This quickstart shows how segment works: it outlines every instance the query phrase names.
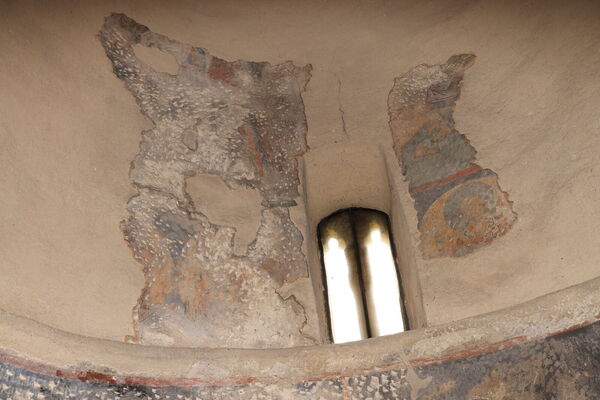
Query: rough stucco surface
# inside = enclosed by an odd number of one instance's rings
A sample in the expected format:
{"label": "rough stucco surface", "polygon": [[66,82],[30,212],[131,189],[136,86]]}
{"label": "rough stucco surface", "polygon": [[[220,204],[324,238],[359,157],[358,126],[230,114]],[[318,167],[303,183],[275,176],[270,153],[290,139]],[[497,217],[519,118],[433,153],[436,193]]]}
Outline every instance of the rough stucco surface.
{"label": "rough stucco surface", "polygon": [[386,369],[376,372],[360,373],[296,382],[266,383],[241,383],[227,385],[157,386],[111,381],[110,375],[80,372],[79,379],[44,375],[0,361],[0,399],[89,399],[116,400],[149,399],[248,400],[261,399],[284,400],[309,399],[334,400],[338,399],[419,400],[503,400],[507,399],[536,400],[558,399],[581,400],[595,400],[600,393],[600,383],[596,377],[600,364],[600,323],[543,339],[481,354],[412,368]]}
{"label": "rough stucco surface", "polygon": [[[148,344],[241,347],[283,347],[315,343],[315,327],[307,325],[313,320],[314,301],[309,292],[284,290],[284,286],[309,284],[306,259],[302,251],[303,236],[290,217],[289,207],[295,207],[300,196],[297,158],[306,151],[306,125],[300,93],[309,79],[310,66],[296,67],[290,62],[273,66],[265,62],[226,61],[210,55],[206,50],[179,43],[152,31],[122,14],[114,14],[106,19],[99,36],[117,76],[135,97],[140,109],[153,122],[154,128],[143,131],[140,151],[133,162],[130,177],[139,193],[128,202],[129,218],[123,222],[122,229],[136,259],[143,265],[146,283],[134,312],[135,334],[131,341]],[[193,199],[186,190],[186,179],[198,174],[212,174],[220,177],[230,189],[256,189],[261,195],[261,220],[254,239],[242,255],[234,254],[235,228],[214,224],[195,207]],[[180,66],[175,75],[155,70],[137,57],[134,50],[136,44],[173,54]]]}
{"label": "rough stucco surface", "polygon": [[1,313],[0,332],[7,344],[0,347],[0,397],[14,399],[258,399],[311,399],[496,400],[519,399],[538,400],[557,399],[590,400],[599,397],[600,384],[597,378],[600,350],[600,278],[513,308],[445,325],[343,345],[327,345],[275,350],[166,348],[100,341],[53,330],[31,321]]}
{"label": "rough stucco surface", "polygon": [[461,256],[489,243],[509,230],[516,219],[506,195],[499,187],[496,174],[488,169],[483,169],[475,163],[475,150],[464,136],[455,129],[454,111],[460,92],[464,71],[471,66],[475,59],[473,54],[462,54],[450,58],[446,64],[433,66],[421,65],[396,79],[388,100],[390,123],[396,154],[409,183],[409,191],[415,202],[421,239],[420,247],[424,257],[449,256]]}
{"label": "rough stucco surface", "polygon": [[[360,206],[389,211],[388,182],[379,147],[392,148],[387,101],[393,79],[423,63],[442,64],[453,54],[476,53],[478,61],[467,71],[454,113],[456,128],[477,151],[477,164],[495,172],[518,217],[510,232],[464,257],[423,258],[420,253],[417,212],[405,181],[398,178],[393,206],[405,208],[409,233],[401,239],[407,248],[415,250],[415,268],[419,274],[428,324],[437,324],[499,309],[599,276],[600,248],[597,243],[600,195],[600,131],[599,26],[600,3],[594,0],[477,2],[468,0],[328,1],[217,0],[168,2],[151,0],[64,1],[4,0],[0,2],[0,49],[0,86],[5,94],[0,100],[0,254],[0,308],[72,332],[120,341],[132,332],[131,312],[145,284],[143,272],[124,240],[118,222],[129,216],[125,205],[135,192],[129,176],[130,163],[139,152],[140,132],[153,127],[121,80],[117,79],[96,35],[105,17],[114,11],[123,13],[180,42],[206,48],[223,60],[265,60],[274,65],[293,59],[296,65],[313,64],[312,76],[303,97],[308,128],[304,170],[309,229],[301,231],[308,244],[319,220],[342,207]],[[227,221],[194,203],[214,224],[229,225]],[[133,50],[143,59],[142,46]]]}

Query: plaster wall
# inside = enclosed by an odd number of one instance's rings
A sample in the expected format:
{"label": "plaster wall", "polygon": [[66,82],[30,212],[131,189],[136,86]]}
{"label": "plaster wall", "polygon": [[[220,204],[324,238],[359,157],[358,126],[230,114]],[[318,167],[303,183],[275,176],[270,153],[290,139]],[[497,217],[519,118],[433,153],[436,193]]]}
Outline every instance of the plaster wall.
{"label": "plaster wall", "polygon": [[514,398],[525,399],[595,399],[600,391],[596,377],[599,349],[600,281],[596,279],[504,310],[434,327],[346,344],[274,349],[181,348],[173,347],[141,346],[80,336],[51,328],[42,324],[0,311],[0,394],[1,398],[74,399],[131,399],[180,398],[221,400],[238,399],[428,399],[432,400],[459,399],[473,400]]}
{"label": "plaster wall", "polygon": [[[304,171],[308,212],[304,235],[308,242],[319,220],[339,208],[358,205],[390,211],[390,198],[399,198],[406,221],[406,240],[416,250],[418,245],[417,216],[408,193],[408,184],[397,177],[392,197],[380,148],[391,148],[386,99],[395,79],[421,63],[440,64],[453,54],[476,53],[478,62],[465,73],[461,97],[454,114],[457,127],[478,151],[477,161],[496,172],[500,185],[508,194],[518,218],[510,233],[465,257],[424,259],[415,250],[413,264],[418,271],[428,324],[437,324],[509,306],[599,276],[597,229],[600,176],[597,171],[600,123],[597,110],[600,103],[598,3],[591,1],[560,2],[384,1],[360,2],[181,1],[174,4],[156,1],[50,2],[0,1],[0,50],[0,86],[4,95],[0,101],[0,180],[4,189],[0,199],[0,308],[65,330],[89,336],[119,340],[132,333],[132,310],[143,286],[143,274],[122,237],[118,222],[126,217],[126,203],[133,194],[128,175],[130,164],[138,150],[141,130],[151,127],[121,82],[115,78],[96,35],[106,15],[121,11],[157,32],[203,48],[224,59],[264,60],[274,64],[292,60],[298,65],[313,64],[312,77],[303,96],[308,127]],[[230,215],[226,207],[213,213]]]}

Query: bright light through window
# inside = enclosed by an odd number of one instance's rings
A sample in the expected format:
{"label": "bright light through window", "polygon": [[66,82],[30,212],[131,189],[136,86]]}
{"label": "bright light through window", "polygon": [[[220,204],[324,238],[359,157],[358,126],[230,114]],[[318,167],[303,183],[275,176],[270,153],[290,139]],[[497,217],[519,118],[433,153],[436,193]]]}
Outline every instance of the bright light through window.
{"label": "bright light through window", "polygon": [[366,244],[367,262],[366,268],[368,275],[366,292],[372,336],[382,336],[405,331],[397,273],[389,240],[383,240],[381,231],[378,227],[371,230]]}
{"label": "bright light through window", "polygon": [[349,209],[337,213],[323,220],[319,225],[319,230],[324,268],[331,333],[334,343],[342,343],[402,332],[407,329],[403,312],[401,288],[389,236],[388,218],[385,214],[374,210],[358,209]]}
{"label": "bright light through window", "polygon": [[332,334],[335,343],[341,343],[365,339],[367,336],[362,314],[362,301],[359,287],[352,281],[355,274],[351,269],[343,247],[340,247],[339,240],[335,238],[329,238],[324,249],[324,261],[326,268],[326,275]]}

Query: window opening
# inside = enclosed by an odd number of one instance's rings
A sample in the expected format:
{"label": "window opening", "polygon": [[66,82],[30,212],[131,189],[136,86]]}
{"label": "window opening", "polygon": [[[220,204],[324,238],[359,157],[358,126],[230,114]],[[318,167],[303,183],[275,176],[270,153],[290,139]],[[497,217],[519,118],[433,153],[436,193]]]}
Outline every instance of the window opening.
{"label": "window opening", "polygon": [[334,343],[343,343],[402,332],[408,329],[407,321],[403,304],[401,285],[395,261],[393,246],[390,238],[389,219],[385,213],[374,210],[353,208],[340,211],[322,220],[318,228],[324,274],[324,279],[331,337]]}

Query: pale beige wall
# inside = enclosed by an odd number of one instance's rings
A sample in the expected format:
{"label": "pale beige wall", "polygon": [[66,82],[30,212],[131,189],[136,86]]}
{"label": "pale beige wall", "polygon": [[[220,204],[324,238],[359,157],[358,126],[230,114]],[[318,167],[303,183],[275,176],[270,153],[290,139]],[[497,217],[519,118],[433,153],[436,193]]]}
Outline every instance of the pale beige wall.
{"label": "pale beige wall", "polygon": [[[417,260],[429,323],[442,322],[507,306],[600,275],[597,221],[600,216],[600,176],[597,169],[600,146],[599,7],[594,1],[557,2],[381,1],[307,2],[265,1],[151,1],[41,2],[0,0],[0,89],[0,180],[3,190],[0,200],[0,307],[72,332],[118,340],[131,333],[131,310],[143,285],[143,275],[124,242],[119,227],[131,189],[127,173],[142,131],[147,125],[132,98],[115,76],[95,35],[109,12],[123,12],[157,32],[206,49],[225,59],[265,60],[275,63],[290,59],[299,65],[311,63],[314,68],[305,98],[310,150],[304,162],[309,204],[309,228],[336,206],[375,206],[379,199],[369,185],[379,185],[384,163],[370,163],[375,148],[390,144],[386,100],[394,78],[418,64],[443,62],[452,54],[474,52],[479,60],[466,74],[463,92],[455,114],[458,128],[478,150],[479,164],[495,171],[520,217],[512,231],[486,248],[460,259]],[[325,153],[348,160],[329,184],[317,178]],[[407,220],[416,247],[416,216],[409,197],[405,195]],[[352,179],[334,179],[348,174],[346,168],[358,168]],[[390,207],[387,196],[380,208]],[[325,198],[336,194],[331,204]],[[353,193],[341,200],[341,193]]]}

